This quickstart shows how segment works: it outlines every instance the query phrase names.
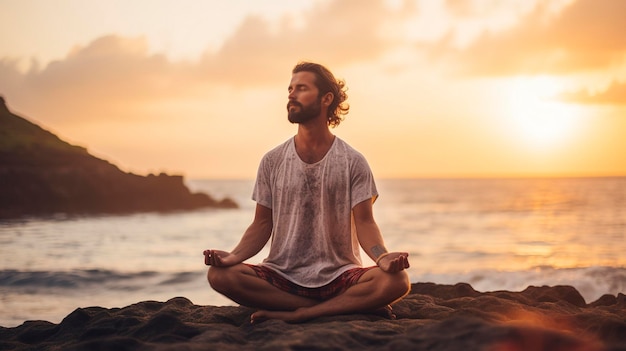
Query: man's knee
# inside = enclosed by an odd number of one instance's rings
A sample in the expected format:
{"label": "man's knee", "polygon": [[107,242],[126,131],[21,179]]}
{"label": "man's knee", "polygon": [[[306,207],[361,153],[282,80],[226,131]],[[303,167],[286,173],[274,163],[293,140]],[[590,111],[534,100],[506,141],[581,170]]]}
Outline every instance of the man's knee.
{"label": "man's knee", "polygon": [[208,270],[207,275],[207,279],[211,287],[218,292],[222,292],[226,290],[230,284],[230,280],[229,267],[215,267],[211,266]]}
{"label": "man's knee", "polygon": [[387,276],[388,280],[387,289],[389,294],[393,296],[397,299],[399,299],[407,295],[410,291],[410,281],[407,272],[404,270]]}
{"label": "man's knee", "polygon": [[211,287],[216,291],[222,294],[227,295],[235,291],[237,291],[241,288],[242,280],[248,273],[247,270],[251,269],[242,264],[225,267],[215,267],[213,266],[209,267],[207,274],[207,279]]}

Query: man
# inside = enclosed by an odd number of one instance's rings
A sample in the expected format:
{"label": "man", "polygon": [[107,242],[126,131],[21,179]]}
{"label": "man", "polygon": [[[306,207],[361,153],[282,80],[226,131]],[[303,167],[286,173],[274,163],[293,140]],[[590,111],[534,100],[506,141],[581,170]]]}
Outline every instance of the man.
{"label": "man", "polygon": [[[407,294],[411,286],[405,269],[409,267],[408,252],[387,252],[379,229],[373,217],[372,205],[378,195],[370,168],[363,156],[331,133],[329,127],[337,127],[348,110],[344,82],[336,79],[330,71],[319,64],[303,62],[294,67],[288,91],[288,121],[298,125],[297,135],[264,155],[259,168],[252,199],[257,202],[254,218],[236,247],[230,252],[210,249],[204,251],[206,265],[210,265],[207,276],[211,287],[239,304],[260,309],[251,316],[252,323],[267,319],[279,319],[291,322],[299,322],[322,316],[374,311],[384,309]],[[258,253],[271,237],[271,246],[268,256],[259,266],[242,263]],[[374,267],[362,268],[358,245],[377,263]]]}

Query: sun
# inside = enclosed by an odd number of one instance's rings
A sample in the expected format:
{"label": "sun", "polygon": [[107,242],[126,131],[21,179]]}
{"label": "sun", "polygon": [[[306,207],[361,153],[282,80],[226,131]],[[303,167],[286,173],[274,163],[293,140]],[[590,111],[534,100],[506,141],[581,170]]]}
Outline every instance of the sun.
{"label": "sun", "polygon": [[555,78],[549,77],[536,77],[516,78],[507,85],[505,95],[505,109],[503,117],[510,135],[521,142],[523,147],[538,150],[545,151],[562,145],[572,138],[581,127],[581,114],[577,106],[558,101],[551,98],[563,90],[562,82]]}

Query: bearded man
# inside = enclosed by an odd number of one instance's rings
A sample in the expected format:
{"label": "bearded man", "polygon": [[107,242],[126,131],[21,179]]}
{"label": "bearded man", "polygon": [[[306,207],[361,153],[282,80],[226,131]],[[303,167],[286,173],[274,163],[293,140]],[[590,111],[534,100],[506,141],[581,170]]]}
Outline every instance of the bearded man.
{"label": "bearded man", "polygon": [[[302,322],[316,317],[390,309],[390,305],[405,296],[410,291],[410,282],[405,269],[409,267],[408,252],[388,252],[373,214],[373,204],[378,195],[373,175],[365,157],[331,132],[330,128],[338,126],[349,109],[344,81],[336,79],[328,69],[316,63],[302,62],[294,67],[288,90],[288,120],[298,127],[296,135],[264,155],[260,163],[252,198],[257,203],[253,220],[234,249],[230,252],[212,249],[204,250],[205,264],[210,266],[207,276],[212,288],[239,304],[260,309],[251,315],[251,323],[267,319],[278,319],[290,322]],[[255,265],[244,262],[258,253],[271,238],[269,255],[262,263]],[[363,268],[360,258],[360,247],[377,265]]]}

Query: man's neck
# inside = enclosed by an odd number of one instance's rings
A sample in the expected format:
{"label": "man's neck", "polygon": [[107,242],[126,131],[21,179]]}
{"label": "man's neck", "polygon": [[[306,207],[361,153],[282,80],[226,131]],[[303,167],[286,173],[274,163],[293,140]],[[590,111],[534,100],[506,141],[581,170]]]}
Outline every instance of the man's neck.
{"label": "man's neck", "polygon": [[335,137],[330,131],[326,124],[314,123],[310,124],[300,124],[298,127],[298,132],[295,137],[296,150],[303,162],[310,163],[315,163],[322,160],[332,145]]}

